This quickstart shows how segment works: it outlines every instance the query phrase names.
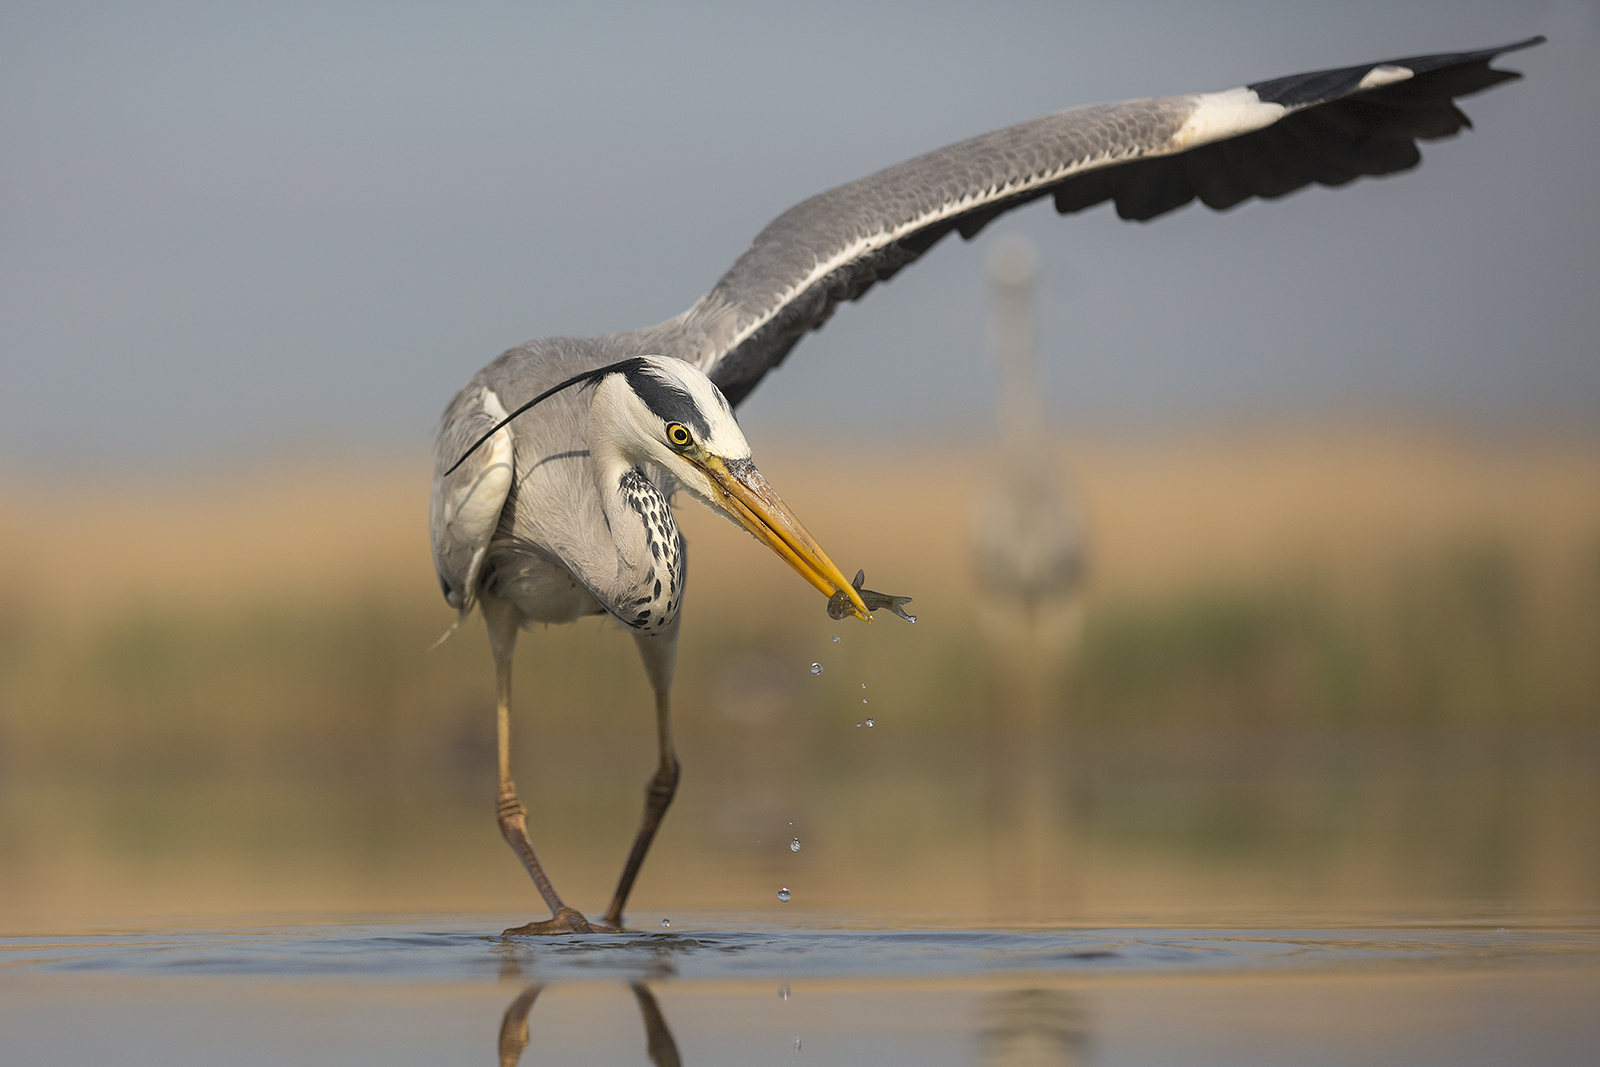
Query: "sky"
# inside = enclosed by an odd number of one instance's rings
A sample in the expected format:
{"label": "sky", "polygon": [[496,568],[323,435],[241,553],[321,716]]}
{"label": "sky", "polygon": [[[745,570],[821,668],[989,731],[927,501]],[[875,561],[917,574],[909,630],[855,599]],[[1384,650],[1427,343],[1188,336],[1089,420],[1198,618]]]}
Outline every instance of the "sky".
{"label": "sky", "polygon": [[928,436],[987,424],[996,384],[985,350],[985,253],[999,234],[1024,233],[1040,248],[1039,343],[1051,421],[1062,429],[1378,411],[1591,419],[1600,408],[1600,32],[1595,0],[1355,0],[1338,4],[1124,0],[1117,3],[594,5],[341,3],[11,2],[0,8],[0,471],[161,470],[319,454],[425,463],[437,414],[477,367],[530,337],[626,330],[673,316],[709,288],[768,220],[804,197],[965,136],[1079,103],[1219,89],[1294,72],[1550,35],[1550,44],[1500,60],[1528,77],[1463,103],[1477,128],[1426,146],[1419,170],[1216,213],[1195,206],[1146,224],[1122,223],[1107,206],[1063,219],[1045,201],[1000,219],[970,244],[953,238],[804,341],[739,411],[750,439]]}

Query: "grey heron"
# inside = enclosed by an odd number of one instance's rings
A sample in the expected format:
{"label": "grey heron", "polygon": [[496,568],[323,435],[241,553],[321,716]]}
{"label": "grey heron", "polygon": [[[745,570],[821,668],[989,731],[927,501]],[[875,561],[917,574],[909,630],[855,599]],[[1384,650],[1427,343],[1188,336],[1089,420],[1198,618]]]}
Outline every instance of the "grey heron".
{"label": "grey heron", "polygon": [[[669,505],[673,485],[744,527],[829,598],[830,614],[870,619],[872,610],[905,602],[851,584],[760,475],[732,409],[842,302],[889,278],[953,230],[968,239],[1009,208],[1049,195],[1063,214],[1110,200],[1124,219],[1148,220],[1198,199],[1219,210],[1253,197],[1276,198],[1313,183],[1330,186],[1411,168],[1421,160],[1416,141],[1450,136],[1470,123],[1453,100],[1520,76],[1489,66],[1496,55],[1542,42],[1538,37],[1497,48],[1399,59],[1271,79],[1224,91],[1079,107],[990,132],[904,162],[803,201],[770,223],[708,293],[682,314],[653,327],[586,338],[552,337],[515,346],[480,370],[449,403],[439,425],[429,512],[433,555],[443,594],[462,620],[477,606],[486,622],[497,673],[498,823],[553,915],[506,933],[576,933],[621,928],[629,892],[679,780],[669,706],[687,557]],[[511,657],[518,633],[529,622],[559,623],[606,613],[632,632],[655,696],[659,763],[647,786],[643,818],[604,919],[593,924],[559,897],[536,857],[510,770]]]}

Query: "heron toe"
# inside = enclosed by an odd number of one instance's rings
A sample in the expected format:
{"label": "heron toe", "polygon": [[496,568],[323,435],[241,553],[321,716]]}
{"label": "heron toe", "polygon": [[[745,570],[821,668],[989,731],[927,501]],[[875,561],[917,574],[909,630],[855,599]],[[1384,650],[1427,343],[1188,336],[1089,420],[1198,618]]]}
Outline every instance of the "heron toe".
{"label": "heron toe", "polygon": [[569,907],[563,907],[549,920],[534,922],[518,927],[504,930],[502,936],[548,935],[563,934],[580,934],[604,932],[609,928],[592,924],[578,911]]}

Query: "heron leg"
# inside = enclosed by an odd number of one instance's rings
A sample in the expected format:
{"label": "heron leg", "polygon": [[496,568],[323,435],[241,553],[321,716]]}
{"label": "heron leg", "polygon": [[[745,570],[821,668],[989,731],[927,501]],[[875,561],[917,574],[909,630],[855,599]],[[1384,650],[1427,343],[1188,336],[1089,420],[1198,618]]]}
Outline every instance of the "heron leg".
{"label": "heron leg", "polygon": [[526,812],[517,795],[510,764],[510,723],[512,652],[515,642],[516,622],[511,605],[494,605],[485,597],[482,608],[489,626],[497,676],[497,720],[498,766],[497,817],[502,834],[522,863],[552,913],[552,919],[505,930],[503,935],[573,933],[595,932],[584,916],[561,900],[539,862],[527,833]]}
{"label": "heron leg", "polygon": [[647,784],[643,817],[611,903],[603,919],[606,925],[620,929],[626,901],[665,812],[674,797],[679,780],[680,766],[673,747],[670,718],[670,700],[668,690],[662,689],[656,692],[656,712],[658,736],[659,764],[657,771]]}

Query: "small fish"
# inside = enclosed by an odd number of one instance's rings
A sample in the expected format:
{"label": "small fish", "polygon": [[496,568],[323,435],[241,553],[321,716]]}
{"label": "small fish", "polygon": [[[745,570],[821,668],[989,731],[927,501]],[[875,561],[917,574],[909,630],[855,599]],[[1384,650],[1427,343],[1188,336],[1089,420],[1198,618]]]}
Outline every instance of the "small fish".
{"label": "small fish", "polygon": [[[864,570],[859,570],[852,584],[869,613],[882,609],[886,609],[909,622],[916,623],[916,616],[908,614],[903,606],[911,601],[910,597],[894,596],[863,588]],[[840,589],[828,601],[828,614],[831,619],[840,620],[852,614],[854,609],[846,593]]]}

